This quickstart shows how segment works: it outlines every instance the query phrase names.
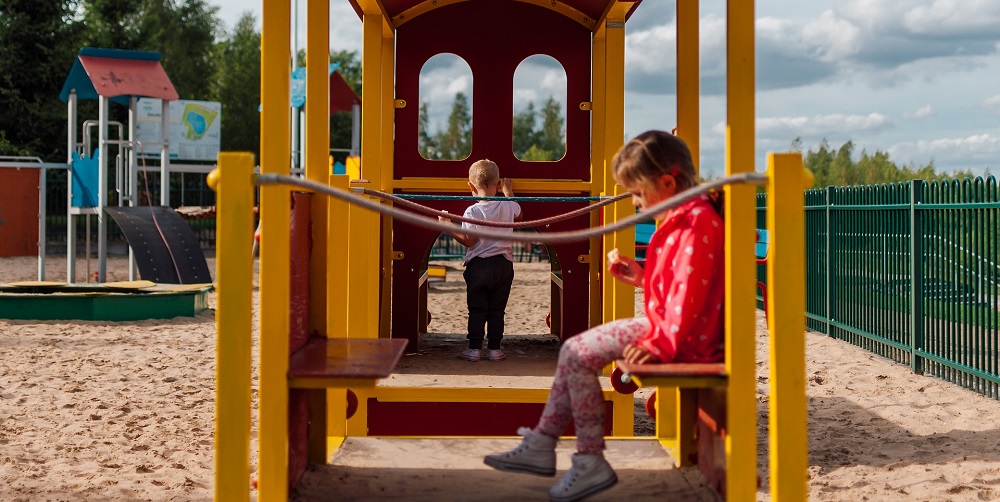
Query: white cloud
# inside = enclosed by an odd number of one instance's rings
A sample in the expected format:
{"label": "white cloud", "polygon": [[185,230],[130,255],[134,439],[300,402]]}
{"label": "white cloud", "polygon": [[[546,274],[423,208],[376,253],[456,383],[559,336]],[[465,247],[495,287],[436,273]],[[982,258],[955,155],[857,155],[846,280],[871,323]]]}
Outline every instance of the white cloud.
{"label": "white cloud", "polygon": [[908,10],[903,17],[903,26],[914,33],[934,35],[943,35],[966,34],[970,32],[985,33],[995,33],[1000,22],[1000,3],[993,0],[935,0],[928,5],[917,5]]}
{"label": "white cloud", "polygon": [[945,138],[898,143],[888,148],[887,152],[894,158],[918,158],[935,159],[935,164],[945,169],[957,169],[995,167],[1000,163],[1000,138],[990,133],[983,133],[957,138]]}
{"label": "white cloud", "polygon": [[933,115],[934,111],[933,107],[928,104],[921,107],[914,112],[910,113],[904,113],[903,116],[904,118],[913,120],[918,119],[922,119],[927,117]]}
{"label": "white cloud", "polygon": [[[865,115],[856,115],[834,114],[807,116],[769,117],[757,118],[756,123],[758,134],[765,135],[778,135],[782,134],[788,137],[800,136],[805,137],[819,137],[837,135],[862,131],[871,132],[882,130],[892,126],[890,119],[882,114],[874,112]],[[715,130],[724,130],[724,124],[718,124]]]}
{"label": "white cloud", "polygon": [[1000,93],[984,100],[983,104],[988,107],[998,109],[1000,109]]}
{"label": "white cloud", "polygon": [[831,11],[825,11],[818,21],[807,23],[801,30],[801,36],[806,45],[812,48],[811,52],[823,61],[832,62],[852,57],[859,52],[864,41],[861,28],[849,20],[839,17]]}

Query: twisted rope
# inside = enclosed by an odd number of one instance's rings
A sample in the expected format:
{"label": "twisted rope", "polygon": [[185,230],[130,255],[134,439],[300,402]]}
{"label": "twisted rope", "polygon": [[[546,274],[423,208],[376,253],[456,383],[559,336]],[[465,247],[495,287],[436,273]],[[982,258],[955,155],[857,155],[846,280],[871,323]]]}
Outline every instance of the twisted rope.
{"label": "twisted rope", "polygon": [[397,194],[396,197],[408,200],[441,200],[464,201],[495,200],[504,200],[524,202],[565,202],[596,201],[608,198],[609,197],[591,196],[511,196],[509,197],[501,195],[489,196],[467,195],[444,195],[422,194]]}
{"label": "twisted rope", "polygon": [[[621,219],[609,225],[581,230],[545,233],[520,233],[484,228],[462,228],[461,233],[482,238],[515,242],[553,244],[584,241],[609,233],[624,229],[645,221],[657,214],[679,206],[688,201],[730,184],[761,184],[767,181],[767,175],[755,173],[741,173],[693,187],[656,204],[645,211]],[[440,232],[455,232],[455,226],[433,219],[371,201],[361,196],[306,179],[274,174],[258,174],[255,179],[258,185],[277,185],[282,184],[300,187],[318,193],[322,193],[356,205],[391,217],[395,219]]]}
{"label": "twisted rope", "polygon": [[[530,228],[542,226],[576,217],[582,215],[631,196],[631,194],[627,193],[612,197],[601,198],[600,202],[559,215],[531,221],[513,222],[499,222],[480,220],[460,216],[413,202],[403,197],[372,189],[362,189],[363,194],[391,201],[395,204],[439,217],[444,217],[454,221],[472,223],[487,227],[510,228]],[[463,199],[478,200],[514,200],[518,198],[494,197],[489,198],[477,197],[463,197]],[[569,198],[577,201],[594,200],[590,197]]]}

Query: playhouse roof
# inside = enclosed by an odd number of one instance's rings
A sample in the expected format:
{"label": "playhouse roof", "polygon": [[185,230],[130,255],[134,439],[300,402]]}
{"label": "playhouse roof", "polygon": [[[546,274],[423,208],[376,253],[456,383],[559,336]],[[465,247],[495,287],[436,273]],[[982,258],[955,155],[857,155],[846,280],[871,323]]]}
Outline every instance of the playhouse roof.
{"label": "playhouse roof", "polygon": [[60,92],[60,99],[64,102],[68,101],[70,90],[75,89],[78,99],[97,99],[99,95],[106,97],[117,103],[128,105],[130,96],[157,98],[165,100],[177,100],[179,96],[160,63],[161,55],[157,52],[94,48],[85,47],[81,49]]}
{"label": "playhouse roof", "polygon": [[[557,2],[553,2],[534,0],[525,0],[537,5],[557,11],[587,26],[595,31],[600,21],[603,21],[614,5],[619,3],[628,5],[627,20],[642,0],[561,0]],[[390,25],[396,28],[411,19],[429,11],[440,8],[445,8],[449,5],[457,2],[453,0],[436,2],[421,0],[379,0],[378,4]],[[367,0],[349,0],[358,15],[362,18],[362,10],[360,5]]]}
{"label": "playhouse roof", "polygon": [[330,88],[330,96],[329,101],[331,114],[340,111],[351,111],[355,103],[360,104],[361,99],[337,71],[335,71],[330,74],[329,84]]}

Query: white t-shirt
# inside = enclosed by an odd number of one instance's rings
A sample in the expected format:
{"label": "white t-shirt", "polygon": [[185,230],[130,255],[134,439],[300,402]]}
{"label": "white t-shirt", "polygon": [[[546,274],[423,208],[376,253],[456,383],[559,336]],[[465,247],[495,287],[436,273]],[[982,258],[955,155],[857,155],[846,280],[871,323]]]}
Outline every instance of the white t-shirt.
{"label": "white t-shirt", "polygon": [[[480,201],[468,207],[463,216],[468,218],[498,222],[513,222],[516,217],[521,214],[521,208],[517,202],[509,201],[497,201]],[[508,260],[513,261],[512,242],[480,238],[474,246],[467,248],[465,256],[465,264],[476,257],[488,257],[503,254]],[[485,228],[513,233],[513,228],[488,227],[462,222],[462,228]]]}

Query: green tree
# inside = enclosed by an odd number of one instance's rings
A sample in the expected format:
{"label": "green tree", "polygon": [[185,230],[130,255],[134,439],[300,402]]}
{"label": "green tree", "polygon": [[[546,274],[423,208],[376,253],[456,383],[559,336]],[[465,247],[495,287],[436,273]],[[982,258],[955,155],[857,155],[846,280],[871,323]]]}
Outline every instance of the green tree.
{"label": "green tree", "polygon": [[85,42],[89,46],[110,48],[161,52],[162,58],[161,63],[182,99],[205,99],[214,72],[213,47],[216,37],[223,34],[220,21],[215,17],[219,7],[209,6],[204,0],[186,0],[177,4],[172,0],[85,0],[83,16],[86,23]]}
{"label": "green tree", "polygon": [[437,159],[439,150],[434,136],[429,133],[429,124],[428,107],[425,101],[420,107],[418,117],[418,150],[421,156],[427,159]]}
{"label": "green tree", "polygon": [[538,144],[538,134],[535,129],[538,114],[535,109],[533,102],[529,102],[524,111],[514,114],[513,121],[513,151],[516,158],[524,159],[525,154],[532,145]]}
{"label": "green tree", "polygon": [[31,155],[40,157],[47,161],[63,161],[66,157],[66,106],[58,100],[58,95],[79,49],[83,25],[74,17],[78,2],[70,0],[0,0],[0,155]]}
{"label": "green tree", "polygon": [[447,123],[447,128],[438,134],[435,141],[439,148],[441,159],[457,160],[467,158],[471,152],[472,144],[471,134],[472,126],[471,109],[465,93],[459,92],[455,96]]}
{"label": "green tree", "polygon": [[543,150],[551,152],[551,157],[543,160],[557,160],[563,157],[565,153],[565,136],[564,132],[565,120],[562,114],[562,105],[551,95],[546,101],[542,108],[542,126],[539,132],[539,145]]}
{"label": "green tree", "polygon": [[260,138],[260,115],[258,109],[260,102],[260,49],[261,35],[256,29],[256,20],[250,12],[244,12],[228,38],[217,44],[215,48],[216,70],[209,95],[211,99],[222,103],[221,125],[221,150],[253,152],[259,159]]}
{"label": "green tree", "polygon": [[518,159],[529,161],[550,161],[557,160],[563,157],[566,149],[565,140],[565,121],[561,104],[551,95],[544,103],[540,111],[535,106],[533,102],[529,102],[523,111],[516,113],[513,118],[513,152]]}

